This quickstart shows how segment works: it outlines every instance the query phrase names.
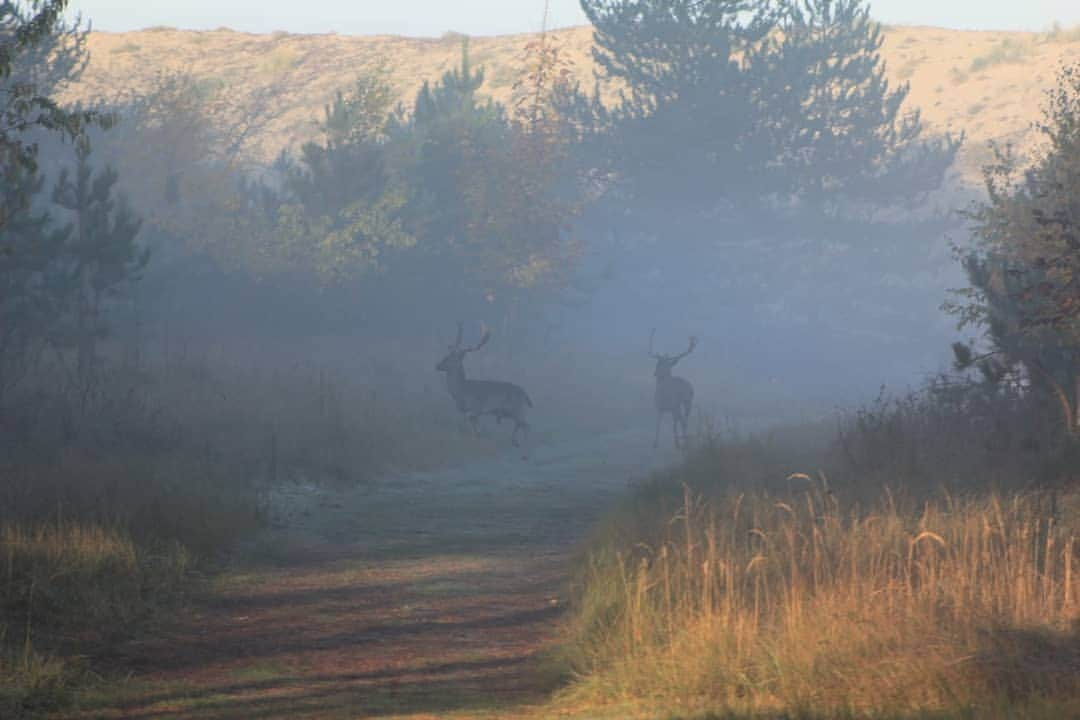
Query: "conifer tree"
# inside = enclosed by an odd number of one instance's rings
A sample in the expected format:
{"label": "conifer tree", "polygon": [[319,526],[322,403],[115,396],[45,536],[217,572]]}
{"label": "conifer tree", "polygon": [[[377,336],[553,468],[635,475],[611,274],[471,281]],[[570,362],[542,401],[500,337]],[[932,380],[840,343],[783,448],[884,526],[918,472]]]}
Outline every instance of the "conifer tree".
{"label": "conifer tree", "polygon": [[24,165],[8,167],[0,185],[0,202],[26,208],[10,216],[7,223],[0,225],[0,246],[7,250],[0,254],[0,403],[31,368],[37,355],[46,345],[66,306],[67,296],[57,276],[58,263],[71,232],[70,226],[58,226],[48,211],[42,209],[44,178],[31,168]]}
{"label": "conifer tree", "polygon": [[63,170],[52,193],[53,202],[71,214],[72,226],[63,251],[62,274],[53,291],[59,297],[70,296],[66,321],[57,338],[60,343],[74,348],[76,360],[76,379],[84,400],[92,389],[96,371],[98,343],[108,332],[106,312],[109,303],[123,293],[127,285],[136,278],[148,261],[148,254],[137,243],[141,222],[123,198],[116,195],[117,172],[109,166],[95,173],[90,161],[90,150],[84,143],[77,147],[75,171]]}
{"label": "conifer tree", "polygon": [[[66,23],[63,15],[69,0],[43,0],[36,2],[21,2],[17,0],[0,0],[0,176],[7,177],[9,171],[19,174],[24,167],[32,175],[36,169],[39,152],[38,141],[30,134],[33,129],[45,129],[68,139],[79,137],[90,124],[110,124],[109,117],[93,111],[65,109],[50,94],[58,83],[77,74],[85,60],[82,35]],[[0,207],[0,226],[14,214],[28,209],[25,197],[5,194],[4,202]]]}

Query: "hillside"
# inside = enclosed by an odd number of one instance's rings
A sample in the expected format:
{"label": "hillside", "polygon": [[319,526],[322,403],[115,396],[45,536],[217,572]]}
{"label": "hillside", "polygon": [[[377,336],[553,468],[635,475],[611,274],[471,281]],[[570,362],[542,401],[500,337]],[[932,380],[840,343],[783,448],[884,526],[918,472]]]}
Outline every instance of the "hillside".
{"label": "hillside", "polygon": [[[270,93],[273,116],[252,144],[253,153],[265,159],[316,136],[315,122],[336,90],[346,87],[360,70],[385,63],[401,100],[407,102],[425,79],[434,79],[460,61],[460,36],[451,32],[439,39],[372,36],[249,34],[223,29],[204,32],[154,28],[128,33],[93,32],[89,41],[91,61],[80,83],[68,89],[67,100],[87,99],[147,88],[161,71],[186,71],[207,82],[236,90],[241,108]],[[1030,123],[1038,117],[1043,93],[1052,83],[1060,64],[1080,59],[1080,30],[1044,34],[958,31],[925,27],[887,27],[883,54],[893,80],[911,82],[910,105],[920,107],[931,130],[964,130],[968,136],[958,169],[963,182],[978,182],[980,165],[988,158],[987,143],[992,140],[1011,142],[1024,149],[1028,143]],[[523,48],[530,35],[471,38],[471,58],[486,69],[485,92],[499,101],[508,101],[520,69]],[[590,56],[591,29],[578,27],[555,32],[578,77],[591,86],[594,69]]]}

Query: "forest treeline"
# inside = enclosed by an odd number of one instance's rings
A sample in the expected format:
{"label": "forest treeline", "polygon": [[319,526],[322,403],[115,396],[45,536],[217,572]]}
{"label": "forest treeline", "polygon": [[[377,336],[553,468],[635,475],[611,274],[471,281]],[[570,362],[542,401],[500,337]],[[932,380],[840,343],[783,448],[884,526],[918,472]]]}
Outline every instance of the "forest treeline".
{"label": "forest treeline", "polygon": [[[587,298],[602,280],[583,270],[589,257],[612,255],[633,275],[633,262],[654,262],[633,249],[655,237],[686,265],[717,261],[711,282],[723,287],[727,307],[797,309],[809,329],[824,318],[851,315],[850,295],[881,296],[883,277],[904,277],[925,268],[928,244],[940,239],[942,217],[911,212],[939,185],[958,148],[958,139],[927,137],[917,115],[903,106],[907,88],[888,86],[879,57],[880,31],[861,3],[641,3],[632,22],[621,5],[585,4],[597,32],[600,82],[621,87],[621,101],[602,105],[598,89],[572,85],[555,41],[545,36],[530,43],[511,107],[503,107],[478,96],[484,69],[471,66],[465,45],[460,67],[424,85],[415,98],[401,102],[378,70],[362,72],[325,107],[320,123],[322,138],[264,168],[249,162],[244,145],[259,130],[259,112],[238,118],[227,87],[179,73],[163,74],[148,93],[100,98],[93,110],[114,122],[89,128],[75,152],[41,139],[42,163],[7,185],[26,202],[21,223],[6,222],[5,243],[53,249],[8,256],[30,264],[28,277],[63,275],[72,253],[103,253],[78,264],[113,300],[84,298],[51,282],[49,288],[11,287],[11,297],[45,291],[53,318],[38,317],[11,347],[4,384],[17,380],[21,349],[45,340],[85,346],[102,332],[101,321],[126,281],[138,277],[142,311],[165,311],[150,299],[168,293],[173,313],[196,313],[210,305],[236,323],[258,324],[272,306],[307,325],[328,323],[384,334],[408,321],[419,335],[454,316],[487,318],[517,336],[539,335],[546,306]],[[47,98],[62,83],[76,81],[82,57],[78,29],[59,25],[44,42],[66,50],[44,64],[27,54],[12,69],[11,82],[32,78],[38,94]],[[824,247],[851,269],[852,287],[832,288],[816,282]],[[903,323],[902,298],[881,298],[865,306],[874,321]],[[100,197],[79,198],[56,187],[65,166],[76,186],[84,173]],[[63,308],[83,305],[82,317],[59,323]],[[441,313],[410,313],[418,298]]]}
{"label": "forest treeline", "polygon": [[[3,188],[0,211],[0,405],[62,387],[72,407],[104,401],[102,376],[109,363],[138,363],[180,318],[215,333],[274,333],[297,340],[321,333],[379,337],[437,337],[454,318],[483,318],[497,326],[506,346],[536,344],[550,329],[548,310],[586,302],[608,279],[601,270],[614,256],[642,302],[672,309],[661,296],[696,284],[686,317],[736,312],[745,320],[723,338],[736,346],[772,337],[777,346],[796,349],[831,326],[886,339],[874,347],[853,342],[851,365],[883,363],[927,323],[922,305],[942,303],[979,336],[955,345],[956,369],[993,386],[1038,388],[1069,434],[1078,426],[1076,186],[1076,113],[1080,89],[1075,68],[1063,70],[1039,130],[1045,141],[1040,156],[1021,160],[1003,150],[987,171],[987,199],[962,209],[955,250],[971,286],[949,298],[925,298],[925,286],[912,281],[941,259],[933,253],[957,215],[935,210],[927,198],[939,188],[963,138],[930,136],[905,100],[908,87],[888,84],[880,57],[881,30],[860,0],[720,0],[708,2],[583,2],[596,34],[595,60],[603,72],[592,89],[573,82],[555,40],[543,34],[529,43],[510,107],[480,97],[483,69],[472,66],[465,41],[459,67],[427,82],[409,103],[395,98],[382,69],[364,69],[322,109],[320,140],[259,166],[244,153],[274,99],[247,115],[237,115],[228,87],[180,73],[162,74],[149,93],[116,92],[86,108],[63,108],[52,99],[86,67],[85,27],[63,19],[64,2],[2,4]],[[27,380],[46,365],[53,374],[44,386]]]}
{"label": "forest treeline", "polygon": [[[35,251],[8,254],[11,332],[4,344],[0,390],[16,383],[42,347],[63,348],[85,384],[106,327],[138,343],[196,317],[207,334],[341,334],[431,337],[446,333],[455,318],[483,319],[499,328],[505,347],[527,347],[548,336],[556,315],[605,291],[630,313],[653,321],[684,307],[688,324],[720,323],[725,343],[757,350],[772,375],[794,370],[776,359],[792,348],[805,347],[801,361],[824,375],[892,361],[926,364],[927,325],[937,323],[944,237],[964,237],[974,226],[934,200],[963,138],[930,135],[906,100],[908,88],[888,84],[879,53],[882,37],[864,2],[584,3],[596,33],[597,86],[574,83],[554,38],[542,35],[528,44],[512,104],[504,107],[479,95],[485,69],[471,65],[466,42],[459,67],[431,80],[412,98],[395,98],[384,69],[364,69],[317,114],[321,138],[266,165],[253,161],[246,150],[274,109],[271,89],[241,115],[227,85],[178,72],[161,74],[147,93],[115,92],[84,109],[25,109],[54,133],[13,122],[9,131],[37,145],[40,162],[9,177],[5,205],[20,210],[5,223],[3,244]],[[56,19],[51,29],[11,59],[10,88],[10,113],[27,100],[53,97],[85,67],[85,30]]]}

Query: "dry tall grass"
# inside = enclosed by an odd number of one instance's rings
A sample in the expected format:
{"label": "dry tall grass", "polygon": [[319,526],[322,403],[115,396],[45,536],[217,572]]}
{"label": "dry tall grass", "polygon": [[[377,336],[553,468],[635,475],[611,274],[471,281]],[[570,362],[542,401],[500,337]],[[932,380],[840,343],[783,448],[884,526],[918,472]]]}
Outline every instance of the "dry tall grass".
{"label": "dry tall grass", "polygon": [[[83,654],[130,632],[162,606],[173,606],[188,577],[193,558],[179,544],[153,551],[139,546],[121,529],[78,523],[57,522],[28,527],[11,524],[0,526],[0,717],[32,716],[60,708],[67,700],[67,691],[81,674],[76,667],[58,657],[55,652]],[[41,645],[53,652],[40,652]]]}
{"label": "dry tall grass", "polygon": [[916,513],[903,513],[887,495],[871,509],[844,511],[823,482],[779,498],[765,493],[732,496],[716,504],[698,502],[691,494],[658,543],[622,550],[610,548],[593,556],[586,575],[588,589],[577,617],[570,661],[584,681],[574,691],[608,699],[635,699],[727,711],[902,713],[980,708],[1022,698],[1061,698],[1067,707],[1080,710],[1080,542],[1076,528],[1063,525],[1051,498],[1032,494],[981,498],[947,498],[927,503]]}
{"label": "dry tall grass", "polygon": [[[963,404],[948,393],[879,402],[840,421],[841,437],[827,454],[839,478],[833,487],[825,474],[792,473],[792,464],[813,462],[813,433],[774,439],[702,443],[684,465],[645,483],[599,529],[580,573],[576,610],[567,626],[559,660],[575,680],[566,691],[567,700],[618,703],[720,717],[1080,717],[1080,493],[1060,488],[1024,487],[1047,467],[1058,469],[1059,449],[1030,422],[1029,407],[1008,394],[982,398],[967,393]],[[990,422],[956,423],[984,400]],[[1039,453],[1023,451],[1031,441],[1028,429],[1043,443]]]}

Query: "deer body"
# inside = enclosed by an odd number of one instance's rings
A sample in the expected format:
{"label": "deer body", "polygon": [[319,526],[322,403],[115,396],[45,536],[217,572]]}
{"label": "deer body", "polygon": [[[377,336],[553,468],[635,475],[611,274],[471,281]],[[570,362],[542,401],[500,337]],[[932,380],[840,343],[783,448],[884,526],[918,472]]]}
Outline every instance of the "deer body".
{"label": "deer body", "polygon": [[462,327],[459,322],[458,340],[449,349],[449,353],[436,365],[436,370],[446,373],[447,388],[457,408],[469,421],[474,431],[478,431],[478,418],[484,415],[493,415],[500,424],[505,417],[514,421],[512,442],[515,446],[519,445],[518,432],[523,430],[527,438],[530,425],[526,420],[527,409],[532,407],[532,403],[524,389],[513,383],[507,382],[467,379],[463,363],[465,355],[481,348],[490,337],[490,333],[485,332],[479,344],[471,348],[461,348]]}
{"label": "deer body", "polygon": [[688,438],[688,425],[694,393],[691,383],[683,378],[672,375],[672,370],[679,361],[695,349],[697,342],[696,338],[691,337],[688,349],[682,354],[673,356],[656,354],[652,351],[654,330],[650,337],[649,354],[657,361],[654,373],[656,384],[654,399],[657,414],[654,447],[658,447],[660,427],[663,415],[669,412],[672,416],[673,434],[676,447],[682,447]]}

